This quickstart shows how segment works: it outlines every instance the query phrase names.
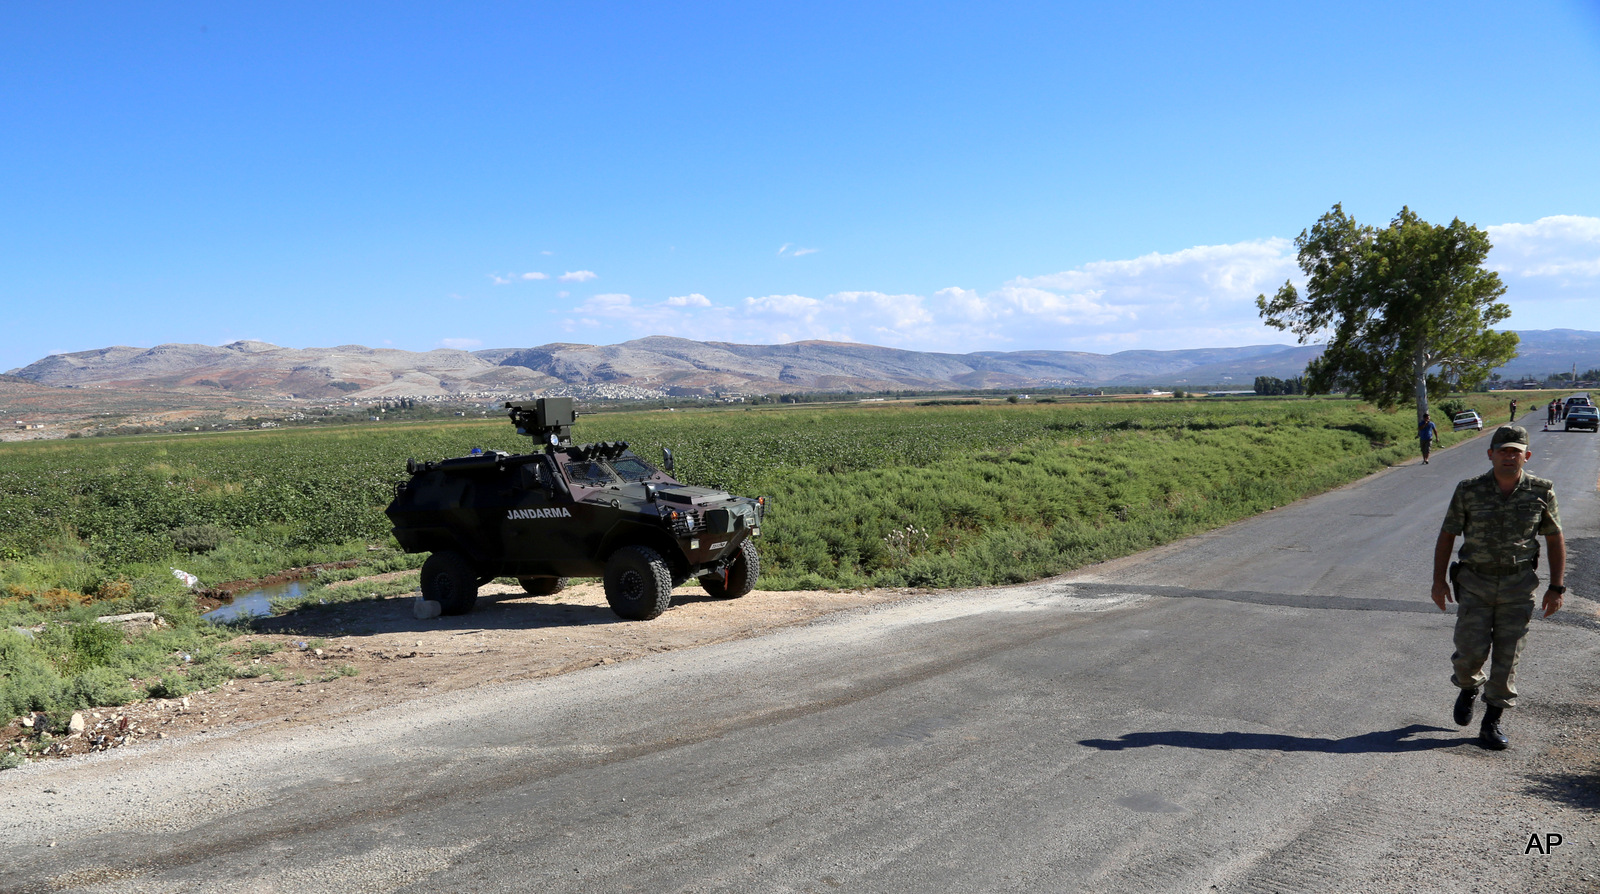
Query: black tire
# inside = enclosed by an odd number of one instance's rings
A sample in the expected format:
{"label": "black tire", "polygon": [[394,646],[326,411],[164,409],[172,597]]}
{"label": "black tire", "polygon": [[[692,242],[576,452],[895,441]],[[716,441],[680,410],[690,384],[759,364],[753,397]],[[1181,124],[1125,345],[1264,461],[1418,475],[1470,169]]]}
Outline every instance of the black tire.
{"label": "black tire", "polygon": [[604,579],[604,587],[608,602],[617,616],[629,620],[648,620],[658,617],[670,606],[672,590],[672,576],[668,564],[655,550],[641,546],[629,546],[618,549],[608,559]]}
{"label": "black tire", "polygon": [[719,599],[731,599],[745,596],[753,589],[759,577],[760,566],[758,554],[752,541],[748,538],[740,543],[735,556],[726,569],[726,575],[715,573],[699,578],[700,584],[711,597]]}
{"label": "black tire", "polygon": [[517,579],[526,593],[538,596],[545,596],[557,594],[567,587],[570,579],[563,577],[525,577]]}
{"label": "black tire", "polygon": [[475,605],[478,593],[478,575],[469,559],[460,553],[449,551],[432,553],[423,566],[421,573],[421,588],[424,599],[439,602],[442,615],[462,615],[471,612]]}

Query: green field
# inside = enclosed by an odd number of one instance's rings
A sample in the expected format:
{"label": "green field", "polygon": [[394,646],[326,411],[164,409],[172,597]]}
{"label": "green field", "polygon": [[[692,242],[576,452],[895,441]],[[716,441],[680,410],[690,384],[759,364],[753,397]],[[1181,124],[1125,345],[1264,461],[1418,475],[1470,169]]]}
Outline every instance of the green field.
{"label": "green field", "polygon": [[[671,446],[681,480],[772,499],[760,545],[763,589],[899,586],[945,587],[1026,581],[1170,541],[1329,489],[1416,454],[1411,414],[1385,414],[1355,400],[1292,398],[1226,400],[1164,399],[1082,403],[776,408],[602,414],[579,419],[578,440],[627,440],[648,459]],[[364,565],[339,575],[417,566],[420,558],[396,553],[383,511],[408,457],[434,459],[463,454],[472,447],[524,451],[530,444],[502,420],[21,443],[0,446],[0,675],[0,684],[16,683],[6,661],[24,646],[7,627],[37,625],[43,619],[158,608],[180,629],[202,630],[172,567],[189,571],[209,586],[315,563],[358,559]],[[81,652],[110,645],[62,641],[44,660],[61,678],[57,700],[92,701],[72,688],[84,672],[116,666],[104,683],[134,666],[109,659],[85,664]],[[1466,399],[1494,422],[1505,409],[1499,395]],[[1446,432],[1445,446],[1466,437]]]}

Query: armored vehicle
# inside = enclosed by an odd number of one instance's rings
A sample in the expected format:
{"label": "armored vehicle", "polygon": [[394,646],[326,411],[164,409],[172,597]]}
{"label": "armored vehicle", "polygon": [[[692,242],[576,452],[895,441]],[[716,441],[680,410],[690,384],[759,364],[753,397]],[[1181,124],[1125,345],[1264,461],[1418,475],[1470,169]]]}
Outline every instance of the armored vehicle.
{"label": "armored vehicle", "polygon": [[516,577],[527,592],[541,596],[560,592],[569,577],[602,576],[608,602],[617,616],[632,620],[654,619],[669,607],[673,587],[695,577],[712,598],[735,598],[747,594],[758,580],[759,561],[752,538],[759,535],[766,502],[675,481],[670,450],[659,469],[633,453],[625,441],[572,445],[571,429],[577,417],[570,397],[505,403],[517,432],[532,437],[542,448],[526,454],[474,450],[470,456],[407,464],[409,478],[399,483],[387,511],[396,538],[407,552],[431,552],[420,574],[423,598],[439,602],[443,615],[471,612],[481,585],[496,577]]}

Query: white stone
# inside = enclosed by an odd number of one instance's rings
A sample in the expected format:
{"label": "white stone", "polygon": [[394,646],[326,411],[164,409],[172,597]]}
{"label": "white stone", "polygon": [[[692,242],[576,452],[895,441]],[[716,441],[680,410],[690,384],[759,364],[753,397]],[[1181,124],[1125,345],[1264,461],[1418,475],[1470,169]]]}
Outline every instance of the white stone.
{"label": "white stone", "polygon": [[440,603],[436,601],[424,599],[419,595],[414,602],[413,609],[415,618],[422,620],[435,618],[441,615],[442,607]]}
{"label": "white stone", "polygon": [[84,716],[80,712],[75,712],[71,717],[68,728],[69,732],[75,734],[81,733],[85,730],[86,722]]}

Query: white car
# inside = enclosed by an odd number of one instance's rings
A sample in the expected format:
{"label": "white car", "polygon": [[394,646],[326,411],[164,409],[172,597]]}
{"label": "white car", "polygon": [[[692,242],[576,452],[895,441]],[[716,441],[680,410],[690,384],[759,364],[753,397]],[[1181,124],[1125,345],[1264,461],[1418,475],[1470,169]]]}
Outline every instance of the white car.
{"label": "white car", "polygon": [[1469,429],[1481,431],[1483,427],[1483,420],[1476,411],[1469,410],[1455,415],[1453,419],[1453,431],[1460,431]]}

